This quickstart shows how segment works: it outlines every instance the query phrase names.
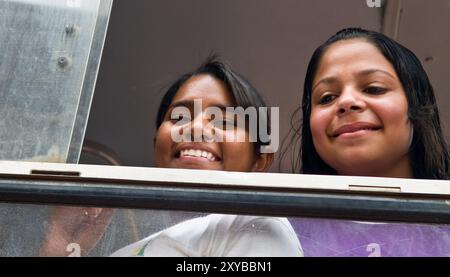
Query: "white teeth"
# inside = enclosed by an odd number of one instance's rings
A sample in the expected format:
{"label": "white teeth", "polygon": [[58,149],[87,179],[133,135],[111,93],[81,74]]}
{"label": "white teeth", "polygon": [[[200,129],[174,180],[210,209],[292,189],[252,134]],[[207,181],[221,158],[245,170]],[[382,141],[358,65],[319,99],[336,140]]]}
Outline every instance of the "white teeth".
{"label": "white teeth", "polygon": [[186,149],[180,151],[180,157],[187,156],[198,157],[202,157],[207,159],[211,161],[216,161],[216,157],[211,153],[206,151],[194,149]]}

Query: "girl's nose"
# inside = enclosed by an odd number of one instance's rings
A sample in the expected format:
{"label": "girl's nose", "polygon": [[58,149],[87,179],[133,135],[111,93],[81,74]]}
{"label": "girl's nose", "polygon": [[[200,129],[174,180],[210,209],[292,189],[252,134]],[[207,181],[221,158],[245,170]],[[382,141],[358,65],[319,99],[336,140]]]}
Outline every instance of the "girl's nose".
{"label": "girl's nose", "polygon": [[366,107],[366,103],[365,102],[358,91],[352,88],[349,88],[344,90],[341,94],[338,99],[337,108],[337,114],[340,116],[353,112],[359,112],[363,111]]}
{"label": "girl's nose", "polygon": [[209,122],[205,116],[204,113],[198,113],[193,119],[191,123],[191,136],[194,142],[201,142],[205,141],[205,142],[209,141],[210,137],[209,132],[206,130]]}

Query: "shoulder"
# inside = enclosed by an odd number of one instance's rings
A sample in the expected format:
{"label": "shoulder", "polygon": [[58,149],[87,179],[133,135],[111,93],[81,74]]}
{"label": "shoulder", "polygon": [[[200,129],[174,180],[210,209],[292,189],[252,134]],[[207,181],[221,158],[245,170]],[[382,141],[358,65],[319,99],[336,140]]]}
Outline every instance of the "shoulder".
{"label": "shoulder", "polygon": [[200,219],[201,220],[210,227],[217,228],[225,228],[234,231],[244,228],[261,229],[266,229],[277,228],[284,229],[287,231],[293,231],[292,226],[286,218],[278,217],[253,216],[241,215],[234,215],[214,214],[210,215]]}
{"label": "shoulder", "polygon": [[212,214],[207,216],[188,220],[166,229],[130,246],[126,247],[125,253],[136,255],[139,253],[146,256],[213,256],[302,256],[303,254],[300,244],[297,237],[290,224],[286,218],[234,215]]}
{"label": "shoulder", "polygon": [[225,215],[215,214],[207,217],[209,228],[213,228],[215,234],[222,235],[220,240],[223,245],[222,249],[221,256],[251,256],[255,257],[266,256],[303,256],[303,251],[297,236],[289,221],[285,218],[277,217],[253,216],[235,215]]}

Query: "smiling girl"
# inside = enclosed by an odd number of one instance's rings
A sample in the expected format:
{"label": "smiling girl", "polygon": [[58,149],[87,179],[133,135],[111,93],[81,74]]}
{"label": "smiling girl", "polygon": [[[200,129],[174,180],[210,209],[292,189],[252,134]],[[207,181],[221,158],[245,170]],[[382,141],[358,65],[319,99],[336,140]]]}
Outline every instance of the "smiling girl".
{"label": "smiling girl", "polygon": [[340,31],[317,49],[310,60],[304,85],[304,92],[302,108],[303,112],[300,159],[302,164],[301,173],[352,175],[437,179],[448,179],[450,162],[448,146],[443,135],[437,106],[433,90],[426,73],[417,57],[408,49],[380,33],[354,28]]}
{"label": "smiling girl", "polygon": [[[251,84],[213,56],[195,71],[184,75],[170,87],[164,96],[157,115],[157,133],[154,140],[155,154],[155,162],[158,167],[172,168],[219,170],[246,172],[262,172],[267,170],[273,161],[273,153],[260,153],[260,147],[265,144],[258,140],[251,144],[248,130],[232,123],[235,122],[233,114],[224,113],[219,122],[204,110],[214,107],[224,111],[228,107],[256,108],[265,107],[265,104]],[[125,247],[116,252],[111,256],[302,256],[303,252],[296,235],[286,218],[213,214],[208,216],[189,220],[171,227],[133,244]],[[174,133],[178,134],[187,132],[193,136],[200,134],[200,137],[192,137],[187,141],[176,142],[173,138]],[[194,113],[195,101],[202,100],[202,112]],[[268,120],[258,120],[259,128],[269,128]],[[240,135],[246,138],[244,142],[237,141],[233,138]],[[174,109],[182,107],[185,113],[176,113]],[[223,141],[215,141],[213,136],[224,137]],[[258,117],[267,117],[267,115],[259,113]]]}
{"label": "smiling girl", "polygon": [[[305,80],[302,108],[303,113],[299,159],[301,166],[300,173],[311,174],[344,175],[402,178],[449,179],[449,149],[443,135],[433,89],[419,60],[411,51],[383,34],[358,28],[348,28],[340,31],[316,49],[309,63]],[[292,223],[297,231],[307,256],[448,256],[450,252],[450,229],[446,226],[439,226],[412,224],[378,224],[348,221],[309,219],[291,219]],[[326,247],[317,247],[317,241]]]}

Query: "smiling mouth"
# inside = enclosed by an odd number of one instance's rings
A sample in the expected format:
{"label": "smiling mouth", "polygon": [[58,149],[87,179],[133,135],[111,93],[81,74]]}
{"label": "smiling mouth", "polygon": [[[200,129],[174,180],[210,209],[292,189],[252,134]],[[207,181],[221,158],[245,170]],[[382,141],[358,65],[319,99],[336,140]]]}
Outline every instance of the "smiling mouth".
{"label": "smiling mouth", "polygon": [[204,159],[211,162],[215,162],[220,161],[220,158],[216,156],[212,153],[208,151],[196,149],[185,149],[180,151],[174,156],[177,158],[189,157],[200,158]]}
{"label": "smiling mouth", "polygon": [[343,130],[341,130],[333,135],[333,138],[336,138],[342,135],[351,134],[356,133],[362,131],[377,131],[383,129],[380,127],[360,127],[356,128],[350,128]]}

